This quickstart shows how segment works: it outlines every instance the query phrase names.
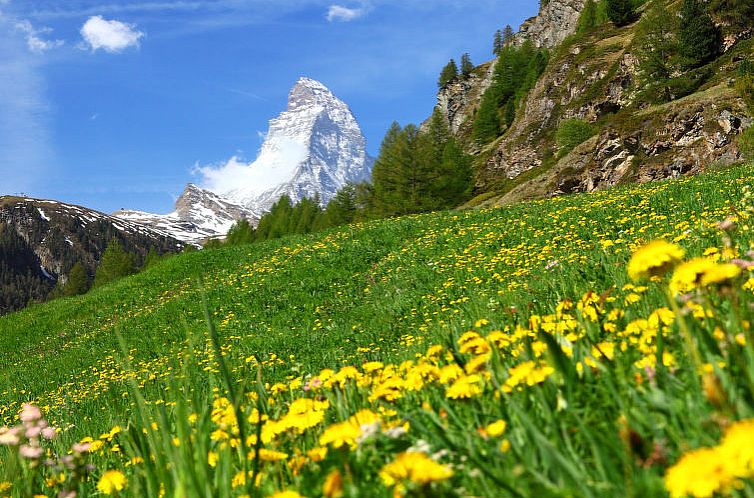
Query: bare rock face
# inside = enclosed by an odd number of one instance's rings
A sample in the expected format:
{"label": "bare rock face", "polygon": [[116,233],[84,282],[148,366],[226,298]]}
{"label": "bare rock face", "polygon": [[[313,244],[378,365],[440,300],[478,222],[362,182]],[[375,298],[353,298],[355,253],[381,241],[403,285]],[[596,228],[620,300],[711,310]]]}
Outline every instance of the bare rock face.
{"label": "bare rock face", "polygon": [[551,48],[556,46],[576,30],[580,14],[586,2],[585,0],[543,0],[540,4],[540,11],[538,15],[527,20],[522,24],[514,39],[515,44],[519,45],[528,39],[537,47]]}
{"label": "bare rock face", "polygon": [[442,88],[438,94],[437,107],[447,118],[451,133],[455,134],[470,132],[471,119],[481,100],[484,93],[492,84],[494,73],[494,61],[482,65],[473,73],[466,77],[457,78]]}

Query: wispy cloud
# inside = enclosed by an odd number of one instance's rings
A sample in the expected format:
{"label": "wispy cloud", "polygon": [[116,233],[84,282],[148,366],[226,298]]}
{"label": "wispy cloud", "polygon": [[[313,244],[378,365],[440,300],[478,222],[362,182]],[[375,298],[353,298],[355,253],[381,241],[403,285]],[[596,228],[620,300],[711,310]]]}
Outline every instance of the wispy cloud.
{"label": "wispy cloud", "polygon": [[15,27],[16,30],[22,32],[25,36],[28,49],[35,53],[42,53],[51,49],[62,46],[65,42],[59,39],[51,40],[43,38],[43,36],[52,32],[52,29],[47,27],[37,29],[27,20],[24,20],[16,22]]}
{"label": "wispy cloud", "polygon": [[138,46],[141,40],[145,35],[143,32],[137,31],[135,25],[115,20],[107,20],[98,15],[90,17],[81,28],[80,32],[87,46],[93,51],[101,49],[111,53],[118,53],[129,47]]}
{"label": "wispy cloud", "polygon": [[17,21],[4,15],[0,19],[0,30],[11,35],[0,37],[0,176],[1,180],[0,189],[4,192],[27,192],[35,188],[48,176],[53,156],[49,130],[50,108],[45,97],[45,87],[40,58],[29,53],[26,38],[15,27]]}
{"label": "wispy cloud", "polygon": [[329,7],[326,17],[329,22],[349,22],[364,16],[368,11],[367,5],[363,5],[351,8],[334,4]]}

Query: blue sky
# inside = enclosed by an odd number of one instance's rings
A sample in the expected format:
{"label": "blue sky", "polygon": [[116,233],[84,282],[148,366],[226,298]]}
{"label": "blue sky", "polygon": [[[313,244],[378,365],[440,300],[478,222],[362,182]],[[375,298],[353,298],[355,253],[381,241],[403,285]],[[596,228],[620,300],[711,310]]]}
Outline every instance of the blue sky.
{"label": "blue sky", "polygon": [[539,8],[535,0],[0,0],[0,194],[21,193],[79,204],[109,212],[124,207],[164,213],[171,210],[174,200],[187,182],[199,180],[191,173],[196,167],[225,163],[233,154],[253,161],[269,120],[285,109],[288,90],[301,75],[322,81],[352,108],[367,138],[369,152],[376,155],[383,134],[392,121],[420,122],[430,114],[435,102],[437,75],[448,59],[469,52],[476,64],[490,59],[493,32],[509,23],[516,27]]}

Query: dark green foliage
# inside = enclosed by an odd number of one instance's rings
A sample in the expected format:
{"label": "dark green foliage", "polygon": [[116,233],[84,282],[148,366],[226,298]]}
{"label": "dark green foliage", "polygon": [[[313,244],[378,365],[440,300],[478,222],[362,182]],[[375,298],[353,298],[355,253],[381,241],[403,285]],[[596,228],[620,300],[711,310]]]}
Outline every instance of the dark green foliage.
{"label": "dark green foliage", "polygon": [[503,44],[505,45],[512,42],[515,36],[515,33],[512,27],[508,24],[505,28],[503,32]]}
{"label": "dark green foliage", "polygon": [[598,25],[597,18],[598,14],[597,9],[597,3],[593,0],[587,0],[580,15],[577,27],[577,33],[586,33],[590,32]]}
{"label": "dark green foliage", "polygon": [[40,262],[38,258],[16,231],[13,227],[0,223],[0,314],[18,310],[24,307],[31,301],[42,301],[53,288],[53,282],[46,278],[40,269]]}
{"label": "dark green foliage", "polygon": [[93,285],[96,288],[114,281],[118,279],[135,273],[136,269],[136,259],[134,255],[125,251],[119,239],[113,237],[102,255],[99,264],[97,268]]}
{"label": "dark green foliage", "polygon": [[671,100],[672,96],[669,79],[678,68],[677,56],[678,52],[678,45],[676,36],[677,28],[677,16],[663,4],[658,4],[645,15],[637,28],[637,33],[635,39],[636,49],[644,92],[653,101],[665,102]]}
{"label": "dark green foliage", "polygon": [[150,267],[156,264],[164,258],[161,256],[154,246],[151,246],[147,254],[141,267],[142,270]]}
{"label": "dark green foliage", "polygon": [[726,23],[738,29],[744,29],[754,26],[754,3],[750,0],[711,0],[710,5],[710,11],[720,18]]}
{"label": "dark green foliage", "polygon": [[324,228],[343,225],[351,223],[356,219],[358,209],[357,186],[349,183],[339,190],[334,197],[328,204],[323,214],[319,219],[316,228]]}
{"label": "dark green foliage", "polygon": [[232,226],[228,232],[225,241],[227,245],[238,245],[252,243],[254,240],[254,230],[249,221],[245,219],[241,219]]}
{"label": "dark green foliage", "polygon": [[474,69],[474,66],[468,53],[464,53],[461,58],[461,72],[462,76],[467,77],[471,74]]}
{"label": "dark green foliage", "polygon": [[583,120],[575,118],[567,119],[560,123],[556,135],[556,139],[559,149],[559,155],[562,157],[595,134],[597,131],[597,127]]}
{"label": "dark green foliage", "polygon": [[76,262],[72,268],[68,276],[67,281],[62,290],[62,295],[70,297],[85,294],[88,290],[90,285],[89,280],[89,276],[84,265],[80,262]]}
{"label": "dark green foliage", "polygon": [[629,24],[636,18],[636,13],[633,2],[632,0],[606,0],[606,13],[609,20],[614,24],[619,27]]}
{"label": "dark green foliage", "polygon": [[459,71],[455,60],[451,59],[447,65],[442,69],[438,82],[438,86],[441,88],[445,87],[446,85],[458,77]]}
{"label": "dark green foliage", "polygon": [[385,217],[436,210],[455,206],[466,199],[471,190],[472,175],[469,159],[451,137],[445,117],[437,110],[429,121],[426,131],[421,132],[412,124],[402,129],[395,123],[386,135],[372,173],[372,196],[369,203],[373,217]]}
{"label": "dark green foliage", "polygon": [[681,9],[678,30],[678,50],[685,68],[695,68],[705,64],[715,59],[719,52],[721,44],[721,32],[715,25],[713,20],[699,0],[684,0]]}
{"label": "dark green foliage", "polygon": [[750,160],[754,160],[754,126],[751,126],[738,136],[738,146],[742,154],[746,159]]}
{"label": "dark green foliage", "polygon": [[506,25],[504,30],[497,30],[494,37],[493,46],[493,53],[495,56],[499,56],[505,46],[513,41],[515,34],[513,29],[510,25]]}
{"label": "dark green foliage", "polygon": [[513,121],[518,105],[533,86],[544,71],[548,62],[547,50],[534,48],[532,43],[528,42],[519,47],[507,46],[500,53],[496,64],[493,83],[485,92],[481,100],[472,129],[472,136],[480,144],[487,143],[497,138]]}

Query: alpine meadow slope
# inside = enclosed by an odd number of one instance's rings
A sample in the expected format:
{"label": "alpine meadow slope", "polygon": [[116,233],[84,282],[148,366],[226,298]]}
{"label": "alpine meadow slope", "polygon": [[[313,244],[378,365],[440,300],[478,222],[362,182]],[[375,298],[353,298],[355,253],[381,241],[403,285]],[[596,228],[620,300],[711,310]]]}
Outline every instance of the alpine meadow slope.
{"label": "alpine meadow slope", "polygon": [[[683,452],[706,446],[710,460],[733,447],[742,452],[752,434],[743,421],[752,415],[751,308],[751,221],[754,214],[753,166],[743,166],[685,179],[653,183],[476,211],[434,213],[373,222],[255,244],[177,255],[143,272],[77,298],[62,299],[0,318],[1,409],[2,422],[14,426],[20,408],[30,435],[3,429],[2,464],[5,494],[24,497],[27,489],[50,494],[76,489],[81,497],[98,492],[126,496],[271,496],[338,496],[337,492],[361,496],[667,496],[702,496],[685,492],[675,475],[742,496],[752,491],[750,466],[730,467],[712,477],[700,472]],[[36,435],[42,415],[59,430],[51,441]],[[48,464],[34,466],[36,448],[50,448]],[[649,247],[655,257],[646,257],[645,243],[664,238],[669,249]],[[42,413],[22,403],[33,401]]]}

